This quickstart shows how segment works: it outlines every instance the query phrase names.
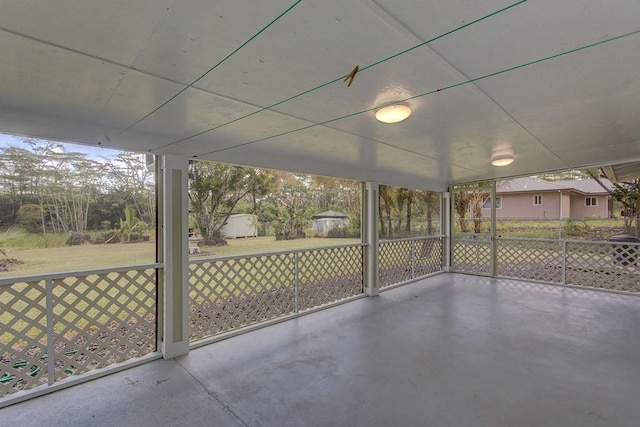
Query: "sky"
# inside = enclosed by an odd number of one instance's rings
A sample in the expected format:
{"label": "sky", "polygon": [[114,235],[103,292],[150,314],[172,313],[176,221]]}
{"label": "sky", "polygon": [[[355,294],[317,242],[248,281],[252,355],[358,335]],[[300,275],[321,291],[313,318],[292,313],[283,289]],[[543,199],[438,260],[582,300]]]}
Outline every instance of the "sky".
{"label": "sky", "polygon": [[[70,151],[83,153],[88,155],[89,158],[98,160],[105,158],[114,158],[118,155],[118,150],[109,149],[105,149],[97,147],[92,147],[83,145],[60,142],[61,141],[52,141],[58,144],[62,144],[65,148],[65,151],[70,152]],[[17,146],[22,146],[22,138],[0,133],[0,147],[4,147],[12,145]],[[39,141],[47,141],[43,139],[29,138]]]}

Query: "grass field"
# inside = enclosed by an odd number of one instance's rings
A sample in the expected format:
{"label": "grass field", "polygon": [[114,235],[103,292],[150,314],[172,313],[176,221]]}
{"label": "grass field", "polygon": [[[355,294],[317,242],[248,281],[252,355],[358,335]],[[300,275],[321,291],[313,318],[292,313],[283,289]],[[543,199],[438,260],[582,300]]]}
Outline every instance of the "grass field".
{"label": "grass field", "polygon": [[[68,246],[53,248],[29,249],[10,249],[7,253],[7,257],[21,260],[23,264],[14,265],[12,271],[0,271],[0,278],[25,276],[39,274],[52,273],[144,264],[155,262],[156,243],[144,242],[140,243]],[[228,240],[228,246],[212,247],[205,246],[201,248],[202,254],[191,255],[190,259],[200,259],[205,258],[291,250],[360,243],[360,239],[328,238],[311,238],[283,241],[276,241],[273,236]]]}
{"label": "grass field", "polygon": [[[8,249],[6,257],[21,260],[23,264],[12,265],[12,271],[0,271],[0,278],[21,276],[143,264],[155,262],[156,243],[151,242],[124,244],[108,244],[72,246],[60,246],[67,237],[63,235],[28,235],[17,232],[5,232],[0,237],[0,248]],[[230,239],[227,246],[213,247],[201,247],[202,253],[191,256],[193,260],[211,257],[229,256],[312,248],[359,243],[360,239],[311,238],[283,241],[276,241],[273,236],[252,238]],[[623,233],[623,221],[619,219],[587,219],[583,220],[563,220],[561,236],[566,239],[606,240],[611,236]],[[517,220],[497,219],[497,233],[504,237],[531,237],[555,239],[560,238],[559,222],[548,220]],[[4,257],[0,254],[0,267]],[[482,227],[488,228],[487,220]]]}

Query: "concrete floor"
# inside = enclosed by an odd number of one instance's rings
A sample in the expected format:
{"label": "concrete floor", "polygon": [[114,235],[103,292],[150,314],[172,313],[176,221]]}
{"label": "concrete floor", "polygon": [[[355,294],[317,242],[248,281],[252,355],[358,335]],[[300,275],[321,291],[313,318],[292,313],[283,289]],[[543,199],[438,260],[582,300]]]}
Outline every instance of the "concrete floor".
{"label": "concrete floor", "polygon": [[383,293],[380,297],[363,299],[204,347],[176,360],[161,360],[0,410],[0,426],[457,426],[582,426],[640,426],[640,297],[460,275],[444,274]]}

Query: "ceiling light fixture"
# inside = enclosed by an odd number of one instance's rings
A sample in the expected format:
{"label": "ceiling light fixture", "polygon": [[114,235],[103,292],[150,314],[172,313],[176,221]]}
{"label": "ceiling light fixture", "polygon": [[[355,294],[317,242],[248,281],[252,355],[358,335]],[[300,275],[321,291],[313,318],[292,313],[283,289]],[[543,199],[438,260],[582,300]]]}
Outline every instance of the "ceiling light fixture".
{"label": "ceiling light fixture", "polygon": [[391,104],[393,105],[388,105],[377,110],[375,114],[376,119],[384,123],[397,123],[403,121],[411,115],[411,110],[408,105],[402,104]]}
{"label": "ceiling light fixture", "polygon": [[498,167],[510,165],[514,160],[513,154],[509,153],[503,153],[501,154],[496,154],[492,156],[491,163],[494,166],[498,166]]}

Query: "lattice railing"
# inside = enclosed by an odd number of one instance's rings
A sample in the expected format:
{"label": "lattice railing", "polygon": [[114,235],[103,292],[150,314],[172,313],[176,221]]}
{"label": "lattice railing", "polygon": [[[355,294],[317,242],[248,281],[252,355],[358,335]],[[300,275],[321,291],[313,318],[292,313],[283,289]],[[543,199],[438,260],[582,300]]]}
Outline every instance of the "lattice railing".
{"label": "lattice railing", "polygon": [[467,234],[465,235],[456,235],[452,241],[452,270],[456,272],[476,274],[491,274],[491,236],[488,234]]}
{"label": "lattice railing", "polygon": [[640,292],[640,243],[570,241],[539,239],[497,238],[497,268],[499,276],[614,290],[633,292]]}
{"label": "lattice railing", "polygon": [[348,246],[326,249],[311,250],[298,253],[298,307],[300,311],[331,303],[363,293],[363,246]]}
{"label": "lattice railing", "polygon": [[640,244],[604,242],[587,242],[571,241],[566,243],[566,283],[568,284],[631,292],[640,292]]}
{"label": "lattice railing", "polygon": [[363,293],[363,250],[361,244],[327,248],[200,260],[191,262],[189,279],[190,341],[194,341],[322,305],[331,303]]}
{"label": "lattice railing", "polygon": [[562,242],[555,240],[497,238],[497,275],[504,277],[511,277],[546,282],[563,283],[563,246]]}
{"label": "lattice railing", "polygon": [[400,283],[430,274],[442,271],[442,237],[438,236],[384,241],[379,243],[379,285],[381,289]]}
{"label": "lattice railing", "polygon": [[45,281],[35,281],[27,282],[18,282],[0,287],[0,397],[20,390],[28,389],[47,382],[47,311]]}
{"label": "lattice railing", "polygon": [[203,338],[294,312],[294,253],[280,253],[276,254],[214,260],[191,262],[189,279],[190,335],[191,341]]}
{"label": "lattice railing", "polygon": [[156,350],[156,268],[161,265],[150,265],[133,268],[104,270],[79,273],[32,277],[26,280],[18,279],[3,279],[0,284],[0,397],[43,384],[52,384],[57,380],[145,355]]}

